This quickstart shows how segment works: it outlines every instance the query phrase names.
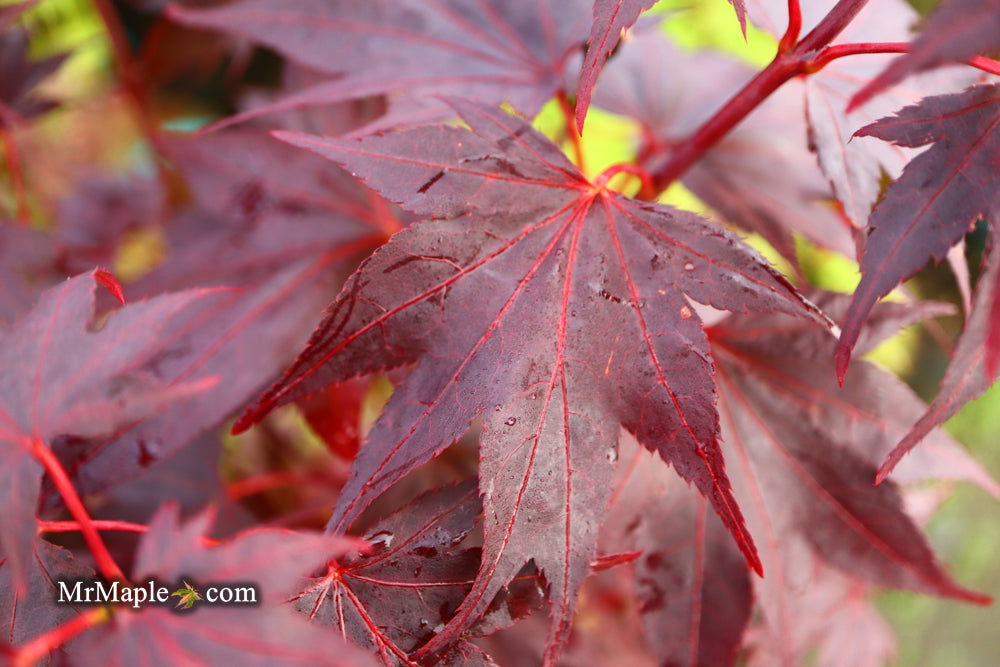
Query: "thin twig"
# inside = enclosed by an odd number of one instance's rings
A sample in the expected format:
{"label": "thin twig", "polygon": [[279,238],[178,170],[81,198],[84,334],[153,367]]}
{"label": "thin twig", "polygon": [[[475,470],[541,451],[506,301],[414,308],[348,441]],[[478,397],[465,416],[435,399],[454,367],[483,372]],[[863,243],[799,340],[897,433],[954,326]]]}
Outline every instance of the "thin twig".
{"label": "thin twig", "polygon": [[[660,193],[684,173],[764,101],[787,81],[801,74],[808,74],[807,64],[813,60],[812,54],[825,47],[845,29],[869,0],[840,0],[816,27],[790,50],[785,52],[778,52],[772,62],[741,89],[715,114],[707,120],[686,140],[681,142],[675,151],[661,159],[660,163],[650,165],[648,170],[652,174],[655,194]],[[790,14],[790,24],[797,19]]]}
{"label": "thin twig", "polygon": [[[887,42],[883,43],[852,43],[830,46],[822,50],[808,65],[810,73],[818,71],[834,60],[849,56],[867,54],[896,54],[907,53],[912,45],[907,42]],[[965,61],[966,64],[991,74],[1000,75],[1000,61],[983,56],[973,56]]]}

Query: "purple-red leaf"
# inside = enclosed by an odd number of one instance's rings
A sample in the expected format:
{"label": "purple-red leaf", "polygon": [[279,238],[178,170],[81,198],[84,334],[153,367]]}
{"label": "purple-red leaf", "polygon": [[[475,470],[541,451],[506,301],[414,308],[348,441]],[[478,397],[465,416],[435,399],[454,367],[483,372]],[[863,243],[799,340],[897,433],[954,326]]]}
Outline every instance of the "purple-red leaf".
{"label": "purple-red leaf", "polygon": [[[895,179],[915,151],[873,139],[861,139],[853,136],[854,131],[928,95],[954,91],[977,82],[977,72],[969,68],[954,68],[917,78],[890,88],[878,99],[845,113],[847,102],[861,86],[873,79],[893,56],[889,54],[863,54],[834,60],[804,79],[801,91],[804,95],[810,147],[816,154],[820,168],[829,180],[844,213],[857,229],[863,228],[879,195],[883,172]],[[918,16],[905,0],[882,0],[862,7],[854,20],[844,28],[837,41],[847,43],[879,43],[907,41]],[[750,0],[750,15],[753,22],[780,40],[786,28],[787,0]],[[803,31],[811,31],[836,4],[835,0],[815,0],[801,3]]]}
{"label": "purple-red leaf", "polygon": [[157,366],[158,377],[165,383],[183,382],[192,377],[219,376],[221,381],[201,397],[172,405],[125,432],[74,454],[77,484],[86,493],[96,492],[137,474],[154,461],[165,458],[209,429],[217,428],[278,374],[307,336],[314,317],[362,256],[383,241],[398,223],[389,207],[329,162],[281,143],[257,129],[220,132],[201,138],[174,138],[164,142],[168,155],[188,181],[196,207],[171,220],[167,230],[171,260],[130,287],[129,294],[149,295],[196,286],[224,286],[237,288],[189,313],[170,330],[180,349]]}
{"label": "purple-red leaf", "polygon": [[63,54],[36,61],[28,60],[29,35],[26,30],[17,28],[0,32],[0,66],[4,74],[0,81],[0,125],[12,125],[20,120],[33,117],[55,107],[54,103],[36,97],[33,93],[36,86],[44,79],[56,71],[65,59]]}
{"label": "purple-red leaf", "polygon": [[623,425],[707,496],[754,566],[754,549],[730,494],[718,448],[712,365],[700,321],[684,295],[721,308],[789,312],[824,322],[816,310],[757,255],[727,232],[692,214],[628,199],[586,181],[550,142],[519,120],[495,109],[455,102],[471,130],[436,126],[354,142],[286,133],[282,137],[337,160],[389,198],[418,213],[435,217],[399,233],[362,265],[333,304],[301,357],[236,425],[245,429],[271,408],[351,375],[421,361],[397,390],[360,453],[330,526],[344,531],[363,508],[399,478],[458,439],[477,415],[483,418],[480,477],[486,519],[483,563],[471,594],[452,622],[428,645],[432,651],[472,622],[494,595],[531,558],[550,582],[554,622],[549,649],[556,651],[565,638],[576,592],[589,566],[615,460],[619,425]]}
{"label": "purple-red leaf", "polygon": [[0,559],[0,623],[4,629],[0,639],[14,645],[21,644],[73,618],[81,611],[70,605],[56,605],[52,603],[58,596],[57,581],[70,581],[83,578],[94,578],[93,570],[76,560],[68,550],[38,538],[34,544],[34,551],[26,586],[20,591],[9,563]]}
{"label": "purple-red leaf", "polygon": [[660,664],[682,666],[711,665],[722,666],[735,664],[753,605],[750,573],[722,523],[708,508],[705,499],[641,450],[630,436],[622,441],[623,473],[617,481],[617,495],[602,534],[602,547],[606,549],[636,549],[642,552],[634,564],[635,592],[648,646]]}
{"label": "purple-red leaf", "polygon": [[900,460],[938,426],[957,413],[961,407],[988,389],[997,378],[997,369],[989,366],[990,355],[998,353],[995,338],[1000,327],[997,314],[1000,308],[1000,244],[995,242],[986,261],[986,270],[979,279],[972,311],[968,317],[965,328],[954,350],[954,354],[943,379],[938,394],[925,413],[887,456],[878,473],[877,482],[885,479],[896,467]]}
{"label": "purple-red leaf", "polygon": [[[372,546],[371,553],[329,564],[325,577],[313,580],[305,591],[295,597],[295,607],[313,622],[334,627],[346,638],[376,654],[385,665],[410,664],[408,655],[440,631],[452,617],[471,587],[479,565],[480,549],[470,545],[467,538],[478,521],[481,507],[474,480],[430,491],[368,529],[365,538]],[[494,604],[496,608],[487,620],[491,632],[535,610],[543,601],[544,595],[537,577],[527,576],[513,584]]]}
{"label": "purple-red leaf", "polygon": [[655,0],[595,0],[593,8],[593,23],[588,41],[587,51],[582,68],[577,88],[576,121],[578,130],[582,132],[594,87],[607,59],[617,46],[623,32],[633,25],[641,13],[655,4]]}
{"label": "purple-red leaf", "polygon": [[360,98],[385,93],[407,93],[408,98],[434,102],[434,112],[422,120],[450,115],[449,108],[430,96],[459,95],[493,105],[506,101],[523,114],[534,115],[563,84],[567,59],[585,41],[590,23],[590,3],[585,0],[540,0],[533,2],[442,0],[367,0],[363,2],[330,2],[319,0],[291,3],[280,0],[244,0],[232,4],[204,9],[189,9],[172,4],[170,15],[188,25],[232,32],[272,47],[293,60],[338,77],[292,94],[291,98],[275,102],[275,109]]}
{"label": "purple-red leaf", "polygon": [[837,351],[837,376],[843,381],[854,346],[866,316],[876,301],[919,270],[931,259],[939,262],[977,219],[985,218],[995,225],[1000,217],[1000,170],[997,159],[1000,150],[1000,84],[973,87],[959,94],[930,97],[858,131],[858,136],[872,136],[906,147],[932,146],[908,164],[899,180],[891,185],[869,220],[870,229],[861,264],[862,278],[845,319]]}
{"label": "purple-red leaf", "polygon": [[137,612],[128,606],[115,608],[110,619],[80,636],[71,646],[70,657],[74,665],[138,664],[173,665],[187,663],[261,665],[286,664],[369,665],[368,657],[339,640],[334,633],[310,626],[282,604],[312,569],[354,547],[351,541],[319,535],[267,529],[249,531],[219,545],[207,549],[203,544],[212,520],[207,512],[181,525],[175,506],[165,506],[154,518],[139,547],[132,581],[137,582],[154,581],[173,584],[189,580],[196,589],[205,584],[255,584],[258,604],[250,606],[212,606],[200,601],[192,614],[178,614],[163,606],[148,606]]}
{"label": "purple-red leaf", "polygon": [[171,354],[171,344],[160,337],[163,330],[184,311],[209,293],[204,290],[169,294],[125,306],[115,312],[95,331],[94,292],[96,282],[118,285],[106,272],[98,270],[72,279],[44,293],[38,303],[6,331],[0,331],[0,368],[4,368],[4,381],[0,386],[0,472],[5,510],[0,515],[0,544],[17,583],[25,581],[35,530],[35,510],[42,467],[34,458],[36,448],[50,446],[56,436],[96,437],[141,418],[170,402],[210,387],[212,378],[168,387],[157,381],[151,370],[160,357]]}
{"label": "purple-red leaf", "polygon": [[[956,585],[941,568],[915,523],[904,513],[901,495],[894,485],[873,486],[872,481],[879,461],[924,407],[911,391],[893,376],[863,361],[841,389],[831,373],[833,337],[822,331],[806,331],[787,316],[732,316],[712,329],[712,350],[718,364],[723,435],[734,487],[761,547],[765,568],[776,575],[763,583],[773,601],[788,593],[783,579],[802,563],[802,558],[788,558],[780,546],[798,539],[829,564],[870,585],[902,588],[982,603],[989,599]],[[904,478],[915,481],[937,478],[971,479],[996,494],[997,486],[945,433],[935,433],[920,462],[913,461]],[[787,624],[789,617],[781,612],[769,621]]]}

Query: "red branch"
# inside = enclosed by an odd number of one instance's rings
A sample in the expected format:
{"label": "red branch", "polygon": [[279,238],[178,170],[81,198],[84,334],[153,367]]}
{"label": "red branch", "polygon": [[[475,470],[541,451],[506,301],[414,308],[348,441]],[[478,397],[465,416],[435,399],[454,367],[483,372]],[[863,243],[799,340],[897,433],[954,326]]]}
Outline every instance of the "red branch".
{"label": "red branch", "polygon": [[[812,54],[825,47],[844,30],[869,0],[840,0],[814,29],[791,49],[785,52],[779,51],[771,63],[740,90],[716,114],[711,117],[672,153],[657,164],[650,165],[656,193],[661,192],[684,173],[766,99],[786,82],[798,75],[808,73],[808,63],[812,61]],[[801,19],[790,3],[790,29],[785,35],[791,34],[794,22]]]}
{"label": "red branch", "polygon": [[[123,521],[111,520],[91,520],[90,525],[98,531],[115,531],[144,534],[150,530],[147,525]],[[38,520],[37,533],[70,532],[83,532],[84,524],[77,521],[50,521]],[[219,541],[212,538],[202,536],[201,545],[208,547],[218,546]]]}
{"label": "red branch", "polygon": [[[820,70],[832,61],[847,56],[867,54],[881,54],[904,53],[908,52],[911,45],[906,42],[888,42],[884,43],[853,43],[836,45],[825,48],[807,65],[810,73]],[[991,74],[1000,75],[1000,61],[982,56],[973,56],[964,62],[969,65]]]}
{"label": "red branch", "polygon": [[61,463],[44,442],[37,440],[33,444],[33,454],[44,468],[63,499],[70,513],[79,523],[80,530],[94,558],[96,565],[103,576],[110,580],[126,580],[125,576],[110,554],[72,483]]}

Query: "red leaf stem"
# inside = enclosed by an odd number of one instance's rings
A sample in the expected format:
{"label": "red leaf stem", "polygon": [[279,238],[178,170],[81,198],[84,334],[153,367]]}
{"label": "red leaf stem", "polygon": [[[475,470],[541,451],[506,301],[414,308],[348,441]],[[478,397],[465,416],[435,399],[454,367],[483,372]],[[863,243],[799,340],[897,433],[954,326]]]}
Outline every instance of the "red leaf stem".
{"label": "red leaf stem", "polygon": [[[883,43],[853,43],[836,45],[825,48],[808,65],[810,73],[820,70],[832,61],[841,58],[854,55],[904,53],[908,52],[911,45],[907,42],[887,42]],[[1000,61],[983,56],[975,56],[967,59],[966,64],[991,74],[1000,75]],[[857,106],[853,101],[849,108]]]}
{"label": "red leaf stem", "polygon": [[60,494],[72,516],[79,522],[81,532],[95,560],[98,570],[109,580],[126,580],[125,576],[108,551],[81,499],[61,463],[44,442],[35,440],[33,450],[34,456],[44,468]]}

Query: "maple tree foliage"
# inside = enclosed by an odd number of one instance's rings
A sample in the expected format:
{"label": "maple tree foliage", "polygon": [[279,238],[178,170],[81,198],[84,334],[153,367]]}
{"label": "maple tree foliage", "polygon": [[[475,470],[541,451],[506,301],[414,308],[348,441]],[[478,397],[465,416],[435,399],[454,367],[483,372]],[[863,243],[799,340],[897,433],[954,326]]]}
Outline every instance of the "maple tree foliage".
{"label": "maple tree foliage", "polygon": [[[1000,376],[1000,36],[997,0],[943,0],[923,19],[904,0],[703,0],[722,9],[739,48],[763,39],[774,58],[762,69],[722,52],[684,48],[664,26],[686,10],[655,8],[653,0],[263,0],[94,3],[92,18],[106,29],[109,85],[82,104],[51,77],[74,59],[52,47],[34,57],[42,0],[0,6],[0,207],[0,321],[0,652],[14,664],[83,664],[580,665],[885,664],[897,649],[873,596],[892,588],[982,605],[996,592],[971,590],[950,575],[920,526],[934,503],[961,481],[1000,499],[1000,485],[940,426]],[[909,326],[947,337],[936,319],[955,315],[952,303],[887,296],[947,257],[962,293],[965,319],[936,396],[926,405],[903,379],[863,357]],[[96,581],[128,587],[159,581],[174,595],[163,605],[55,603],[61,582]],[[850,295],[810,286],[820,251],[859,261],[860,281]],[[207,591],[218,584],[254,586],[256,605],[216,605]],[[612,122],[625,161],[606,164],[590,140]],[[77,122],[68,160],[45,122]],[[129,161],[107,158],[120,135],[132,135]]]}
{"label": "maple tree foliage", "polygon": [[[336,158],[371,185],[415,212],[440,216],[398,235],[357,272],[295,366],[263,399],[256,413],[336,379],[341,360],[367,358],[381,366],[412,360],[432,331],[430,354],[438,363],[418,365],[390,401],[386,413],[405,409],[406,418],[379,421],[356,461],[355,475],[346,487],[330,524],[345,528],[371,497],[461,435],[473,418],[485,412],[480,476],[485,512],[496,519],[486,526],[486,565],[461,616],[473,617],[529,558],[544,571],[566,614],[590,557],[611,463],[616,460],[617,422],[626,426],[708,496],[755,568],[756,555],[732,501],[718,451],[709,359],[697,317],[682,296],[663,289],[670,285],[695,298],[724,308],[796,312],[819,319],[814,310],[754,252],[708,222],[681,211],[629,201],[583,179],[557,149],[523,123],[484,107],[463,105],[458,108],[473,131],[433,129],[364,140],[356,144],[282,135]],[[565,544],[549,556],[550,542],[534,544],[539,526],[566,534]],[[587,334],[602,333],[615,321],[619,334],[599,356]],[[506,189],[537,190],[524,209],[510,205]],[[458,308],[465,323],[456,341],[437,333],[457,329],[448,315]],[[498,283],[474,281],[480,271],[498,276]],[[634,317],[631,329],[623,329],[622,311]],[[574,479],[573,469],[587,470],[585,479]]]}

